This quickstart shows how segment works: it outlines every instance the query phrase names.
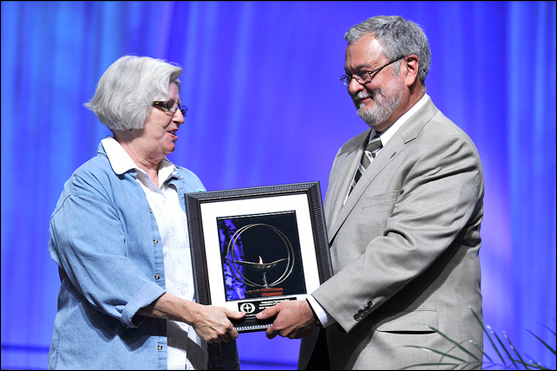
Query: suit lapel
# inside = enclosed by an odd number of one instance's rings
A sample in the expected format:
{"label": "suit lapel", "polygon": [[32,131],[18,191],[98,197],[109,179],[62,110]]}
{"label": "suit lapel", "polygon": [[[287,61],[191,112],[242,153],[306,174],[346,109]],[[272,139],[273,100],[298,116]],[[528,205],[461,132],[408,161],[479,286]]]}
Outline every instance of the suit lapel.
{"label": "suit lapel", "polygon": [[328,231],[329,243],[333,240],[338,231],[365,191],[379,174],[386,169],[391,160],[405,148],[406,144],[417,137],[425,125],[431,118],[438,111],[429,98],[426,104],[411,117],[408,120],[395,134],[383,148],[369,166],[364,174],[358,182],[343,206],[343,204],[357,166],[363,153],[364,143],[365,139],[369,137],[369,130],[354,138],[358,140],[342,154],[344,157],[339,165],[341,170],[338,171],[331,200],[332,206],[328,213],[330,224]]}
{"label": "suit lapel", "polygon": [[333,181],[327,195],[325,205],[329,208],[326,210],[327,224],[331,226],[335,225],[336,220],[343,206],[344,201],[360,159],[363,153],[364,143],[369,136],[370,129],[351,140],[341,153],[340,152],[335,160],[334,170],[336,173],[332,174],[331,181]]}
{"label": "suit lapel", "polygon": [[[347,186],[343,186],[341,190],[343,193],[338,196],[341,198],[341,206],[336,217],[333,221],[332,227],[329,233],[330,243],[348,216],[352,211],[363,194],[373,181],[385,168],[389,163],[404,147],[404,143],[400,137],[395,135],[371,163],[350,194],[344,205],[342,203],[344,200],[354,173],[357,167],[352,167],[352,176],[348,175],[350,179]],[[358,163],[364,149],[359,151],[359,157],[356,158]]]}

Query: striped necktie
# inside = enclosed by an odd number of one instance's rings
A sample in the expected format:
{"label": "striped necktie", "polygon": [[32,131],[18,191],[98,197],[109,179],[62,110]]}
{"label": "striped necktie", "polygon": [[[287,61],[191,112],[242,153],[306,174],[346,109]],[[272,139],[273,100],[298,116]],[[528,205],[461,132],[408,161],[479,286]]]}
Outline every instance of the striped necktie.
{"label": "striped necktie", "polygon": [[370,141],[366,147],[361,159],[360,163],[353,180],[351,185],[350,192],[352,191],[358,181],[364,173],[372,160],[374,159],[379,151],[382,147],[382,143],[380,137],[376,134]]}

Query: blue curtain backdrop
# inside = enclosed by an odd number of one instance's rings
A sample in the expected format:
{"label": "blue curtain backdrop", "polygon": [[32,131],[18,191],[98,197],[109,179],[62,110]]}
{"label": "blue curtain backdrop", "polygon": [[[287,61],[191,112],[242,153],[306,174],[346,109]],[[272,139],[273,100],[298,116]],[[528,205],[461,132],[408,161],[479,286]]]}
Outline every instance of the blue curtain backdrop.
{"label": "blue curtain backdrop", "polygon": [[[486,193],[481,256],[485,322],[500,334],[503,330],[524,354],[555,368],[554,359],[526,329],[531,330],[555,347],[555,337],[543,325],[555,329],[556,307],[556,179],[556,2],[1,2],[1,368],[45,368],[56,308],[59,283],[57,268],[48,253],[48,222],[64,183],[77,167],[95,154],[100,140],[111,133],[82,104],[92,97],[98,80],[107,67],[123,54],[134,53],[178,62],[183,68],[181,98],[190,110],[171,160],[195,171],[210,190],[313,181],[320,181],[323,195],[327,189],[329,171],[337,150],[346,140],[366,129],[339,78],[343,73],[345,42],[342,37],[348,28],[374,15],[401,15],[422,25],[430,39],[433,61],[426,88],[436,105],[475,140],[483,161]],[[295,368],[299,340],[266,339],[263,332],[243,334],[238,339],[242,368]]]}

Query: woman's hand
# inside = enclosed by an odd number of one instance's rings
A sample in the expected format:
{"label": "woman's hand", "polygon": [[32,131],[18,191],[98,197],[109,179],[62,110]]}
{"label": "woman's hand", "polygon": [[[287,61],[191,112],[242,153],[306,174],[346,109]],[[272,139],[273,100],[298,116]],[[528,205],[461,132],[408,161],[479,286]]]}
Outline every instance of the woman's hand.
{"label": "woman's hand", "polygon": [[230,310],[226,308],[208,305],[202,305],[195,303],[191,303],[192,319],[191,325],[199,336],[210,343],[230,342],[238,337],[238,333],[237,331],[231,322],[230,319],[238,320],[244,317],[245,313]]}
{"label": "woman's hand", "polygon": [[193,302],[181,299],[170,294],[165,293],[152,303],[138,311],[139,316],[140,315],[184,322],[193,327],[196,332],[201,338],[210,343],[230,342],[238,337],[238,333],[229,319],[237,320],[244,317],[246,313],[230,310],[226,308],[208,305],[203,305]]}

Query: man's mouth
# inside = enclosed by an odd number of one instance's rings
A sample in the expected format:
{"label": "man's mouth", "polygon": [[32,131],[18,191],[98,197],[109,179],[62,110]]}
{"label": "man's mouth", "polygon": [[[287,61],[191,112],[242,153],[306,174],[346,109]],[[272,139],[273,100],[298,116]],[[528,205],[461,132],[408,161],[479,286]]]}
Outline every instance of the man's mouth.
{"label": "man's mouth", "polygon": [[362,104],[362,100],[363,101],[368,98],[374,100],[374,94],[370,93],[365,93],[361,92],[354,96],[354,101],[358,106]]}

